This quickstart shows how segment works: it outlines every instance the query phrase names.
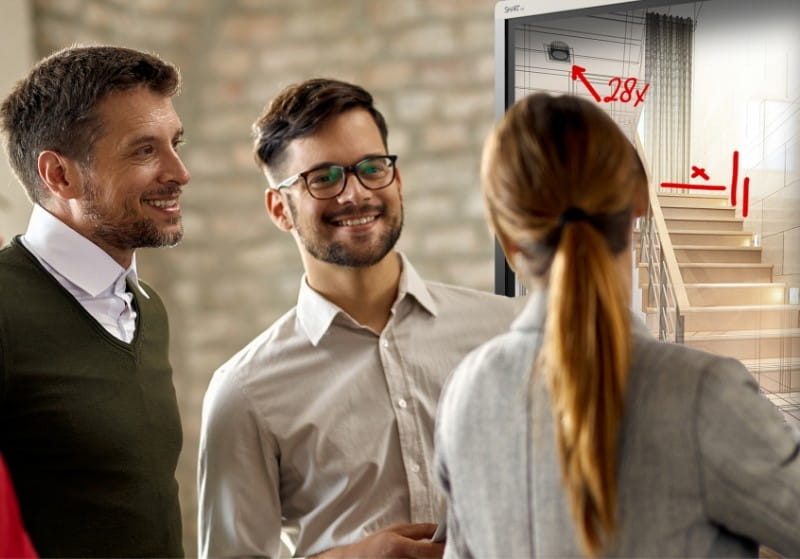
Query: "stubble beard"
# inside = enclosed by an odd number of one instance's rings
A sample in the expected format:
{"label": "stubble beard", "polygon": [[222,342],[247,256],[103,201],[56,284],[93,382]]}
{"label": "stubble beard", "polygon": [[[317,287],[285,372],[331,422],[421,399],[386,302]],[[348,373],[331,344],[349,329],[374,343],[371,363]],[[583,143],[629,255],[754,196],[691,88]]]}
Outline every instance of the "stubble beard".
{"label": "stubble beard", "polygon": [[169,220],[170,225],[180,224],[179,230],[172,232],[161,231],[152,219],[145,217],[138,217],[136,209],[132,207],[130,201],[126,202],[116,216],[98,203],[98,191],[93,183],[87,181],[83,208],[85,213],[92,225],[94,237],[117,249],[126,250],[147,247],[151,248],[175,246],[182,240],[184,232],[181,217],[177,216]]}
{"label": "stubble beard", "polygon": [[[401,202],[399,216],[391,221],[386,231],[378,237],[376,241],[368,246],[354,246],[338,241],[324,241],[317,227],[311,226],[309,232],[298,218],[298,213],[291,198],[287,198],[289,208],[295,228],[303,245],[310,255],[318,260],[344,267],[359,268],[367,267],[377,264],[394,248],[400,236],[402,229],[404,216]],[[382,218],[386,218],[385,212],[381,212]]]}

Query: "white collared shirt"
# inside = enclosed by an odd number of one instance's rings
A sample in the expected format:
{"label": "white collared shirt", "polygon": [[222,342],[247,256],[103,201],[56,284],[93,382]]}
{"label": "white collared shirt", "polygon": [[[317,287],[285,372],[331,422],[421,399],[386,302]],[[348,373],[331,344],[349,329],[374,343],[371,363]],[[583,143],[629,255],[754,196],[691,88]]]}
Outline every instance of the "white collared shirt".
{"label": "white collared shirt", "polygon": [[126,280],[130,280],[144,297],[150,298],[138,282],[135,254],[128,269],[123,268],[98,246],[74,230],[40,206],[35,203],[26,233],[21,238],[22,243],[69,293],[73,295],[92,317],[110,333],[128,344],[134,339],[137,314],[133,306],[133,294],[126,290]]}

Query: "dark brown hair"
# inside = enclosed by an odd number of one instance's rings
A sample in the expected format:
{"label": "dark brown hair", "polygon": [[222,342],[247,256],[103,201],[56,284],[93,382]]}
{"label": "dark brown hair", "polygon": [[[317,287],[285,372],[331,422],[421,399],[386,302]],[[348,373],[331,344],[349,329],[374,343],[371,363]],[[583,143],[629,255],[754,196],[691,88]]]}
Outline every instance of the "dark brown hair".
{"label": "dark brown hair", "polygon": [[563,482],[583,549],[589,555],[599,554],[616,531],[616,462],[618,438],[631,350],[629,299],[614,257],[628,246],[636,197],[647,196],[647,178],[635,149],[611,118],[595,104],[577,97],[537,94],[524,98],[511,107],[486,144],[482,169],[483,193],[490,222],[506,248],[512,245],[521,251],[513,261],[524,276],[540,278],[548,284],[548,308],[544,340],[539,363],[548,381]]}
{"label": "dark brown hair", "polygon": [[289,143],[296,138],[305,137],[313,134],[329,119],[352,109],[360,108],[368,111],[374,120],[382,136],[384,147],[388,145],[388,130],[384,117],[374,106],[372,95],[360,86],[332,79],[314,78],[289,86],[281,91],[268,105],[253,125],[254,140],[254,154],[257,164],[263,168],[278,169],[282,164]]}
{"label": "dark brown hair", "polygon": [[37,158],[43,150],[53,150],[84,164],[88,163],[95,141],[103,134],[103,124],[96,110],[99,103],[110,93],[144,86],[167,97],[176,94],[180,87],[181,78],[177,68],[154,55],[126,48],[110,46],[69,47],[54,53],[37,63],[26,77],[18,82],[0,106],[0,122],[6,138],[6,148],[11,165],[32,201],[39,202],[46,198],[46,192],[39,179]]}

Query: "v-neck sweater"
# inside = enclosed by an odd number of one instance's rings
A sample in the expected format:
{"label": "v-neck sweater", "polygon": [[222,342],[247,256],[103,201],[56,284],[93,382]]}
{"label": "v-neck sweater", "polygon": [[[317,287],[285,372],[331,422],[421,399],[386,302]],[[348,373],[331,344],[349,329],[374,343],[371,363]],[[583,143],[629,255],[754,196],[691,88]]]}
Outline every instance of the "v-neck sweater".
{"label": "v-neck sweater", "polygon": [[182,443],[181,425],[168,355],[168,323],[164,305],[152,289],[143,284],[150,299],[132,289],[138,314],[136,336],[127,344],[107,332],[41,265],[17,239],[0,252],[0,449],[9,467],[25,525],[40,556],[57,557],[169,557],[182,556],[181,523],[175,470]]}

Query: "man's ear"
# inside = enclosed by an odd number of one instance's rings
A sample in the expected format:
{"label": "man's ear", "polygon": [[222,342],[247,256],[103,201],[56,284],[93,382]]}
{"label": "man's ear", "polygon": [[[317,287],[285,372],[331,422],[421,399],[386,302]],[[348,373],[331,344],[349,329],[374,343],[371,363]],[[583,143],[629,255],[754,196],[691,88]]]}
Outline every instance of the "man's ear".
{"label": "man's ear", "polygon": [[397,184],[397,188],[398,192],[402,195],[402,180],[400,170],[401,169],[397,168],[395,170],[395,180]]}
{"label": "man's ear", "polygon": [[52,195],[60,199],[65,200],[80,198],[83,193],[83,181],[81,172],[77,163],[72,159],[52,150],[45,150],[39,154],[37,162],[39,175],[43,184]]}
{"label": "man's ear", "polygon": [[265,206],[268,214],[275,225],[283,231],[290,232],[294,227],[293,220],[283,193],[272,188],[267,188],[265,192]]}

